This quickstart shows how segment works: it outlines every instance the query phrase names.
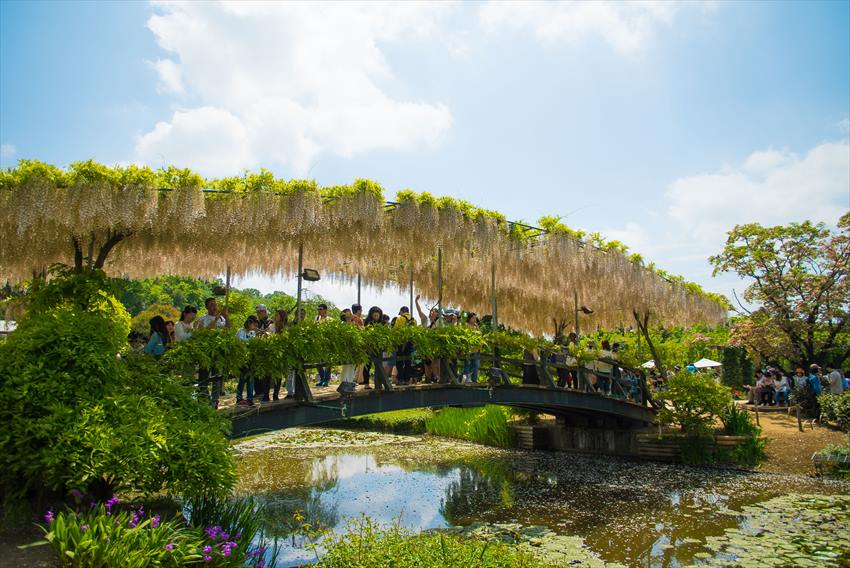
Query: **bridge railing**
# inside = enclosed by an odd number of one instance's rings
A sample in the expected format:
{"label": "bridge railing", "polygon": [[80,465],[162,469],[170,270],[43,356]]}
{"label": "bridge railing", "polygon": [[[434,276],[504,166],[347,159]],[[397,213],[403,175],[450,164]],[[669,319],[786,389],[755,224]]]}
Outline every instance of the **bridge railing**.
{"label": "bridge railing", "polygon": [[[577,364],[573,365],[552,361],[546,353],[537,358],[518,359],[504,356],[492,352],[459,353],[456,357],[444,357],[439,359],[440,370],[438,383],[450,385],[464,386],[457,370],[459,363],[476,355],[486,366],[481,369],[481,374],[487,377],[486,383],[496,388],[514,385],[513,379],[519,379],[520,384],[535,385],[550,389],[571,390],[615,398],[647,406],[654,406],[643,370],[630,367],[615,359],[601,358],[594,360],[612,367],[609,373]],[[413,354],[372,357],[371,364],[376,391],[389,391],[403,385],[394,385],[386,372],[384,363],[391,361],[398,362],[417,361],[418,357]],[[312,402],[314,398],[307,373],[320,367],[340,366],[338,362],[303,363],[295,371],[295,398],[301,401]],[[608,381],[607,386],[601,388],[600,376]],[[566,382],[560,370],[569,374]],[[597,377],[596,384],[591,380],[590,375]],[[481,386],[480,382],[468,386]]]}

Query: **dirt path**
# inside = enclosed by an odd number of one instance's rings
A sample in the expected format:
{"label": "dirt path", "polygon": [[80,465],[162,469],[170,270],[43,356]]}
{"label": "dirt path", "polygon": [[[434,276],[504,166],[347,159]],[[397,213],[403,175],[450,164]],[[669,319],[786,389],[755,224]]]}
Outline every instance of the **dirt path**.
{"label": "dirt path", "polygon": [[759,413],[760,425],[764,434],[770,440],[766,449],[766,459],[760,467],[761,471],[780,473],[796,473],[806,475],[814,474],[811,458],[812,454],[828,444],[847,444],[847,436],[832,428],[815,425],[813,429],[809,424],[804,424],[804,432],[799,432],[795,414],[788,415],[784,412],[763,412]]}

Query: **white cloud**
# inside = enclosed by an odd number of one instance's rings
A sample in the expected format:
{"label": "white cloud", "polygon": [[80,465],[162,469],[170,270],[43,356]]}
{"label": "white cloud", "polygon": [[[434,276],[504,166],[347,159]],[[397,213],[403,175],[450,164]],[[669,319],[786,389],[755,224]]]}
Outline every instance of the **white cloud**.
{"label": "white cloud", "polygon": [[635,222],[628,221],[623,229],[607,229],[602,231],[607,240],[617,240],[629,246],[632,252],[639,252],[642,254],[648,254],[651,247],[651,237],[645,226]]}
{"label": "white cloud", "polygon": [[639,51],[651,36],[658,25],[672,23],[678,6],[675,2],[663,1],[567,1],[561,2],[489,1],[480,8],[479,17],[481,24],[491,32],[530,30],[538,39],[548,42],[562,42],[576,43],[591,35],[598,35],[619,52],[627,54]]}
{"label": "white cloud", "polygon": [[845,118],[837,123],[836,125],[842,133],[846,134],[850,133],[850,118]]}
{"label": "white cloud", "polygon": [[3,143],[5,144],[0,144],[0,157],[10,159],[16,154],[17,150],[15,146],[11,144]]}
{"label": "white cloud", "polygon": [[796,157],[791,153],[787,151],[778,151],[770,149],[771,150],[757,151],[752,153],[747,159],[744,164],[743,169],[754,174],[768,172],[784,164],[794,160]]}
{"label": "white cloud", "polygon": [[172,60],[168,59],[159,59],[156,61],[147,61],[148,65],[155,70],[158,76],[159,80],[157,87],[157,93],[168,93],[183,94],[185,90],[183,85],[180,66]]}
{"label": "white cloud", "polygon": [[170,122],[159,122],[152,131],[144,135],[138,140],[136,148],[138,159],[143,163],[159,166],[174,164],[183,167],[190,167],[207,175],[216,176],[238,175],[243,168],[254,165],[249,148],[249,138],[247,130],[240,120],[226,110],[210,107],[202,107],[194,110],[175,112]]}
{"label": "white cloud", "polygon": [[[137,158],[144,162],[162,153],[186,159],[188,164],[204,163],[220,171],[225,165],[202,154],[226,156],[231,175],[254,164],[291,166],[299,174],[304,174],[323,151],[346,157],[380,148],[405,150],[438,144],[452,125],[452,116],[445,104],[402,100],[389,94],[398,85],[380,47],[390,43],[414,41],[434,35],[443,16],[453,6],[442,3],[351,3],[319,4],[254,2],[191,3],[157,2],[160,12],[147,21],[160,46],[178,56],[155,63],[161,86],[199,101],[203,108],[177,111],[170,121],[160,123],[137,141]],[[210,128],[216,129],[221,138],[210,138]],[[213,116],[214,126],[203,124]]]}
{"label": "white cloud", "polygon": [[756,222],[767,225],[806,220],[833,223],[846,211],[850,194],[850,143],[843,141],[819,144],[802,157],[792,153],[769,151],[755,152],[746,159],[742,168],[733,168],[717,173],[702,174],[677,180],[670,185],[666,196],[670,199],[669,215],[690,240],[716,250],[725,240],[725,234],[737,224]]}

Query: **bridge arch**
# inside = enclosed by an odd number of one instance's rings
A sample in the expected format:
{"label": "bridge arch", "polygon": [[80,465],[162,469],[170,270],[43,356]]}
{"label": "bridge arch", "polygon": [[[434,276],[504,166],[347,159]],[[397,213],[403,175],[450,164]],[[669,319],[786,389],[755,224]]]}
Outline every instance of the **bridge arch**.
{"label": "bridge arch", "polygon": [[232,412],[232,439],[293,427],[315,425],[347,418],[384,412],[417,408],[433,408],[449,406],[481,406],[485,404],[496,404],[538,411],[558,416],[575,415],[600,418],[614,419],[624,428],[639,428],[647,425],[656,417],[653,409],[629,401],[593,393],[571,390],[555,389],[534,385],[517,385],[493,387],[434,384],[384,391],[360,391],[351,396],[342,396],[336,393],[308,402],[285,401]]}

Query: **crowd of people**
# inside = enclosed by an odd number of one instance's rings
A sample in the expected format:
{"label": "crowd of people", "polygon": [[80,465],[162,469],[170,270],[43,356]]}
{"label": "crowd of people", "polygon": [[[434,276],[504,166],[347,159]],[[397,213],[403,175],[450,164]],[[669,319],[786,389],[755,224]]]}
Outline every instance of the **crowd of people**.
{"label": "crowd of people", "polygon": [[816,417],[819,413],[818,395],[825,392],[839,395],[850,391],[850,370],[843,372],[832,364],[826,364],[823,368],[816,364],[811,364],[807,370],[802,367],[797,367],[794,373],[789,376],[780,369],[769,368],[755,372],[755,384],[746,386],[748,393],[748,403],[757,405],[784,406],[799,404],[810,414]]}
{"label": "crowd of people", "polygon": [[[603,360],[590,363],[581,375],[574,369],[565,368],[577,362],[564,351],[551,356],[548,361],[556,370],[558,386],[562,388],[586,388],[608,395],[617,396],[643,402],[642,378],[637,374],[613,364],[618,346],[603,341],[601,345]],[[421,381],[429,383],[440,382],[443,373],[450,372],[465,384],[480,383],[481,353],[476,351],[461,358],[442,361],[418,357],[413,344],[408,342],[394,351],[382,353],[383,375],[398,385],[407,385]],[[415,298],[416,318],[412,315],[408,306],[402,306],[394,317],[387,314],[378,306],[371,307],[364,317],[362,305],[355,304],[340,311],[339,317],[342,322],[361,328],[378,325],[394,328],[415,325],[431,328],[462,325],[475,330],[479,329],[479,316],[472,312],[461,313],[455,310],[442,310],[435,306],[423,311],[419,296]],[[150,320],[151,335],[143,349],[145,353],[158,357],[175,344],[187,340],[198,328],[228,328],[229,322],[226,310],[221,309],[215,296],[205,300],[206,315],[199,317],[197,307],[185,306],[176,324],[157,315]],[[295,375],[293,370],[284,377],[259,377],[247,365],[239,374],[236,387],[236,404],[240,406],[255,406],[255,401],[268,402],[295,397]],[[267,305],[256,305],[256,315],[249,315],[235,334],[238,339],[246,342],[265,335],[279,333],[295,322],[290,319],[291,310],[277,309],[271,317]],[[365,389],[372,389],[372,382],[378,379],[378,372],[373,363],[361,364],[347,363],[339,366],[340,392],[354,392],[359,384]],[[215,369],[198,369],[198,387],[216,407],[222,392],[222,375]],[[540,384],[538,369],[539,354],[535,351],[525,351],[523,366],[523,384]],[[316,387],[328,387],[331,380],[331,368],[323,364],[316,368]],[[329,321],[328,305],[322,303],[317,306],[316,322]],[[560,343],[578,342],[574,333]],[[298,321],[304,321],[306,312],[302,308]]]}

